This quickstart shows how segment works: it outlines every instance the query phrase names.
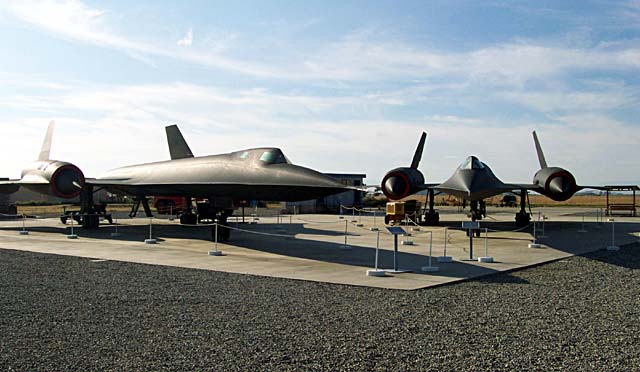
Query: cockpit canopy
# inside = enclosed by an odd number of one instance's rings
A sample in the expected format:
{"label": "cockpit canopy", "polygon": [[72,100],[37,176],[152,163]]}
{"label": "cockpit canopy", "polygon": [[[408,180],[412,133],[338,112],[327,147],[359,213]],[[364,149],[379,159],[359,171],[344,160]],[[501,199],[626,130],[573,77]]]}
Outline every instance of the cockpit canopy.
{"label": "cockpit canopy", "polygon": [[473,156],[468,156],[459,167],[459,169],[484,169],[485,167],[484,163],[481,162],[477,157]]}
{"label": "cockpit canopy", "polygon": [[276,148],[258,148],[256,149],[251,149],[239,151],[232,154],[234,158],[245,161],[249,161],[255,164],[262,165],[285,164],[291,164],[290,160],[286,157],[280,149]]}

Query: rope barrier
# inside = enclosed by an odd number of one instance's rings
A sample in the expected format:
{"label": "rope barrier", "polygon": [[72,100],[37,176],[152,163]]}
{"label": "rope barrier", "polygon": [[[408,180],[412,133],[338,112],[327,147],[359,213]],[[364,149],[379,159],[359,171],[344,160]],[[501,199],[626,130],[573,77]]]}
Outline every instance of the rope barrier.
{"label": "rope barrier", "polygon": [[343,220],[333,221],[315,221],[307,220],[299,218],[296,217],[295,220],[296,220],[308,223],[321,224],[342,224],[343,222]]}
{"label": "rope barrier", "polygon": [[230,230],[241,232],[245,232],[259,235],[272,236],[290,238],[295,238],[295,235],[278,234],[272,233],[259,232],[250,230],[242,229],[228,225],[221,224],[213,222],[213,223],[189,224],[182,224],[179,226],[194,227],[215,227],[216,225],[222,228],[226,228]]}

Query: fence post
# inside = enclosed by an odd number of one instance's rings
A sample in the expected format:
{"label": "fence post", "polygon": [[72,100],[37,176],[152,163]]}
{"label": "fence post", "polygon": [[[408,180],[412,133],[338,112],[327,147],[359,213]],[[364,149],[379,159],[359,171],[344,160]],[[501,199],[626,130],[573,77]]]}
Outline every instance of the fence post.
{"label": "fence post", "polygon": [[347,237],[348,233],[348,223],[350,223],[346,220],[343,222],[345,222],[344,241],[344,246],[343,244],[340,248],[343,250],[349,250],[353,249],[348,245]]}
{"label": "fence post", "polygon": [[223,256],[222,252],[218,248],[218,237],[219,232],[218,228],[219,224],[218,223],[218,219],[214,220],[214,227],[213,225],[214,233],[214,249],[213,251],[209,251],[208,254],[210,256]]}
{"label": "fence post", "polygon": [[438,257],[438,262],[441,263],[448,263],[452,262],[452,258],[451,256],[447,256],[447,249],[448,231],[448,227],[444,227],[444,243],[443,256]]}
{"label": "fence post", "polygon": [[156,244],[157,242],[157,240],[153,238],[152,233],[153,219],[152,216],[149,220],[149,238],[144,241],[147,244]]}
{"label": "fence post", "polygon": [[429,230],[429,249],[428,266],[422,266],[421,271],[426,272],[435,272],[439,271],[439,267],[433,266],[432,265],[432,250],[433,236],[433,232]]}

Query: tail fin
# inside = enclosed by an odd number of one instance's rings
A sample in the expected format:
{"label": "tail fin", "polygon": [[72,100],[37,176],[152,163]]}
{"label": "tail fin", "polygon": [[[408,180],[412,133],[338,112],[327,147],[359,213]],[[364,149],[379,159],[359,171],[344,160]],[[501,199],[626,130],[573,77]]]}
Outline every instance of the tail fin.
{"label": "tail fin", "polygon": [[421,160],[426,139],[427,134],[423,131],[422,135],[415,152],[410,168],[417,169]]}
{"label": "tail fin", "polygon": [[535,131],[532,132],[536,149],[541,169],[542,168],[548,168],[547,163],[543,152],[536,133]]}
{"label": "tail fin", "polygon": [[53,133],[55,126],[55,121],[51,120],[49,124],[46,134],[38,160],[39,161],[44,161],[49,160],[50,156],[50,152],[52,140]]}
{"label": "tail fin", "polygon": [[167,138],[171,159],[173,160],[177,159],[190,158],[194,157],[191,150],[186,142],[179,129],[177,125],[166,126],[166,132]]}

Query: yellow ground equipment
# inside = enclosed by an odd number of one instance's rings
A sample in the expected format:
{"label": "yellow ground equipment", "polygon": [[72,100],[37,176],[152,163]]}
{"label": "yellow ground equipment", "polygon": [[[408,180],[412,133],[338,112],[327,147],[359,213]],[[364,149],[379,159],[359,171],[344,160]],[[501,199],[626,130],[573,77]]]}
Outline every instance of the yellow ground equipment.
{"label": "yellow ground equipment", "polygon": [[385,224],[400,222],[404,221],[406,216],[407,216],[417,223],[419,223],[418,219],[420,218],[421,203],[415,200],[410,200],[402,202],[387,202],[386,207]]}

